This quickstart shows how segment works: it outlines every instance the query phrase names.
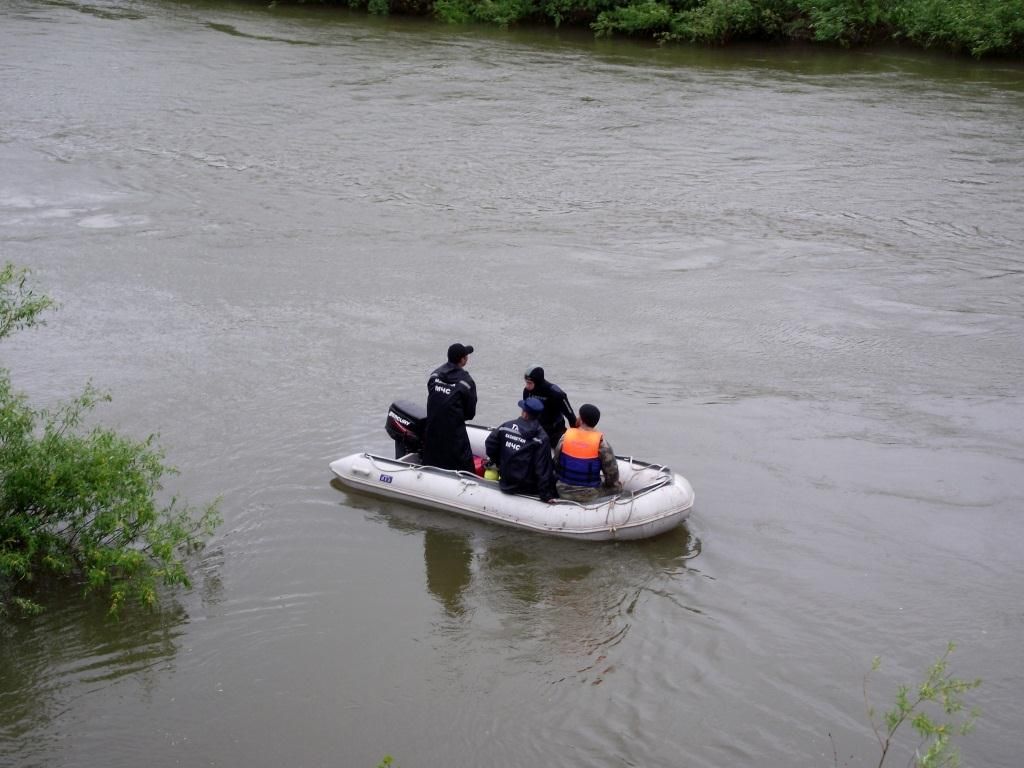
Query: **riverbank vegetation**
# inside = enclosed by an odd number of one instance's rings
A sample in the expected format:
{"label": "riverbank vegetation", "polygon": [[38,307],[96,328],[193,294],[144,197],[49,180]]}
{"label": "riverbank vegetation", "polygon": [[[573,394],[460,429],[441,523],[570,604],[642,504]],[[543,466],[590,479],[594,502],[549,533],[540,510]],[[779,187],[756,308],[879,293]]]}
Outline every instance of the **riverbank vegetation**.
{"label": "riverbank vegetation", "polygon": [[373,13],[430,16],[448,23],[483,23],[504,26],[529,23],[562,26],[588,26],[599,36],[627,36],[667,43],[725,44],[735,41],[800,41],[847,46],[886,42],[908,43],[918,47],[982,56],[1024,57],[1024,0],[290,0],[343,5]]}
{"label": "riverbank vegetation", "polygon": [[[0,614],[38,612],[42,605],[29,594],[36,582],[56,576],[59,583],[82,586],[85,593],[100,592],[108,596],[113,614],[129,599],[153,607],[158,601],[158,586],[190,586],[185,558],[199,548],[220,521],[216,503],[197,511],[172,499],[163,504],[158,501],[164,477],[174,473],[152,436],[140,442],[103,427],[83,428],[87,414],[99,403],[110,398],[89,386],[73,401],[50,409],[33,408],[24,396],[13,389],[8,371],[0,368]],[[16,329],[33,326],[54,302],[29,288],[26,272],[8,264],[0,272],[0,340]]]}

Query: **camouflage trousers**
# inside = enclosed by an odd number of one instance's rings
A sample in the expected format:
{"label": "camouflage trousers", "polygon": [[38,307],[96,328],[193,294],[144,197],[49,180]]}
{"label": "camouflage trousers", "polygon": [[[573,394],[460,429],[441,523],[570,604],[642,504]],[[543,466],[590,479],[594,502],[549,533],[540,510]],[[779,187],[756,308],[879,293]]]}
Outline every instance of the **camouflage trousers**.
{"label": "camouflage trousers", "polygon": [[582,503],[588,503],[593,501],[600,495],[600,489],[589,487],[570,485],[557,480],[556,485],[559,498],[575,501]]}

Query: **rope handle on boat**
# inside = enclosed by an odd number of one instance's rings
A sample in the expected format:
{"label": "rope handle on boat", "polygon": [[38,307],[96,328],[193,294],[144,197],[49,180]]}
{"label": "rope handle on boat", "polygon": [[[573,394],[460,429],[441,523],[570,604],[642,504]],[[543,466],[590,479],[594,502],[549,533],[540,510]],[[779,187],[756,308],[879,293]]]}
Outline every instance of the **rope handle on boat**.
{"label": "rope handle on boat", "polygon": [[[375,469],[392,473],[414,470],[419,470],[423,468],[421,465],[413,465],[399,462],[401,465],[396,468],[389,466],[385,468],[377,462],[378,457],[372,454],[364,453],[363,456],[368,459]],[[386,460],[390,463],[396,463],[397,460]]]}
{"label": "rope handle on boat", "polygon": [[[397,459],[389,459],[364,452],[363,457],[369,460],[375,469],[392,473],[408,471],[418,471],[429,470],[454,474],[461,479],[465,479],[467,477],[476,478],[476,474],[461,470],[450,470],[425,464],[415,464]],[[387,462],[387,466],[383,466],[377,461]]]}
{"label": "rope handle on boat", "polygon": [[631,469],[635,471],[653,470],[657,472],[664,471],[672,471],[667,465],[654,464],[637,459],[633,456],[621,457],[616,455],[616,459],[623,461]]}
{"label": "rope handle on boat", "polygon": [[624,525],[630,521],[635,510],[636,493],[630,490],[629,502],[629,509],[625,518],[621,523],[615,524],[610,522],[613,511],[617,508],[619,504],[626,503],[622,493],[609,501],[608,506],[608,510],[606,514],[605,523],[613,532],[620,525]]}

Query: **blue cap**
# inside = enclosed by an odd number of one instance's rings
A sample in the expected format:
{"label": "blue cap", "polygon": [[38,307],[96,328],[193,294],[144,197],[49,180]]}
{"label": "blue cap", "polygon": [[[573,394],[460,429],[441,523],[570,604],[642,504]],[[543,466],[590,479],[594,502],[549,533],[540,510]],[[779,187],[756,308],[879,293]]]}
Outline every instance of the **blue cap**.
{"label": "blue cap", "polygon": [[543,401],[536,397],[530,397],[518,402],[518,406],[523,410],[534,416],[539,415],[544,412],[544,405]]}

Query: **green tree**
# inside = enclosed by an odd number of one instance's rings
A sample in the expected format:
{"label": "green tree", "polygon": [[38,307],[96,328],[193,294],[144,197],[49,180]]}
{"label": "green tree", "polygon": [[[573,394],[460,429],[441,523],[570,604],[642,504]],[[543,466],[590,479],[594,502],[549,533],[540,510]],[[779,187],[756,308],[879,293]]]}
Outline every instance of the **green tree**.
{"label": "green tree", "polygon": [[[216,502],[197,510],[176,501],[158,502],[163,478],[177,471],[167,465],[153,435],[139,442],[102,427],[83,428],[84,417],[100,402],[111,399],[88,384],[80,397],[52,409],[35,409],[12,387],[8,371],[0,368],[0,614],[8,613],[13,605],[25,614],[39,611],[42,607],[23,592],[43,575],[55,575],[84,586],[86,592],[103,591],[110,598],[110,611],[115,614],[127,599],[152,607],[158,602],[158,585],[190,587],[186,561],[221,521]],[[15,329],[33,326],[53,301],[27,288],[25,271],[6,264],[0,275],[0,340]]]}

